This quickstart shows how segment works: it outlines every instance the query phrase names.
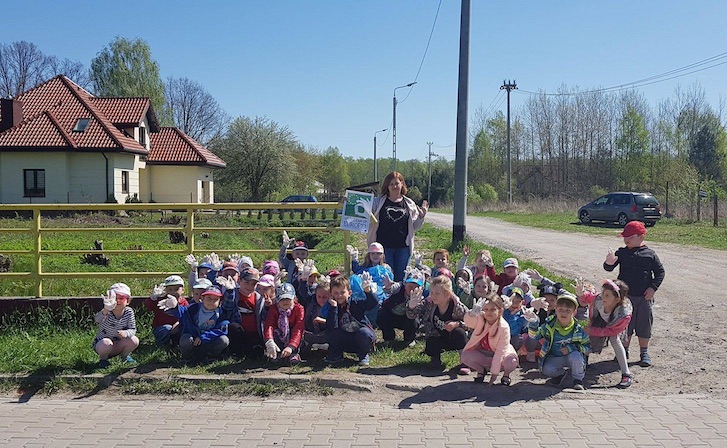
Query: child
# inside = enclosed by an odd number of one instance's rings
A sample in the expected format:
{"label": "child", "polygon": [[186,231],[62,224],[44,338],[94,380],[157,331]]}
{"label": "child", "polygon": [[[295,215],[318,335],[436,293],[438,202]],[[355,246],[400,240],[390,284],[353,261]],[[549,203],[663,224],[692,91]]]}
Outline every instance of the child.
{"label": "child", "polygon": [[292,284],[284,283],[276,288],[276,306],[271,306],[266,318],[264,331],[265,339],[265,353],[268,358],[274,361],[283,361],[293,365],[301,363],[299,348],[302,341],[304,330],[304,309],[300,304],[295,302],[295,290]]}
{"label": "child", "polygon": [[600,354],[607,338],[613,348],[622,373],[621,381],[617,386],[621,388],[628,388],[633,382],[633,376],[629,369],[625,350],[622,344],[621,337],[625,332],[631,320],[632,308],[628,295],[628,286],[620,280],[602,280],[602,294],[596,295],[593,289],[584,285],[582,279],[578,279],[576,290],[580,302],[590,305],[590,323],[587,328],[591,343],[591,352]]}
{"label": "child", "polygon": [[[510,290],[510,305],[503,313],[503,319],[508,323],[510,331],[510,342],[517,353],[524,344],[525,340],[525,334],[527,334],[527,321],[523,315],[523,291],[518,287],[512,287]],[[534,349],[531,357],[534,362]]]}
{"label": "child", "polygon": [[539,366],[543,374],[550,378],[549,385],[560,385],[565,375],[565,369],[569,367],[573,380],[573,389],[578,390],[584,390],[584,383],[586,360],[590,347],[590,343],[588,335],[575,319],[578,302],[577,298],[569,293],[560,293],[556,301],[555,314],[547,318],[545,324],[539,326],[539,319],[533,309],[526,309],[523,314],[529,323],[529,336],[536,340],[543,340],[540,352]]}
{"label": "child", "polygon": [[202,258],[201,262],[192,254],[190,254],[185,257],[185,261],[190,265],[190,270],[188,278],[189,285],[195,285],[199,279],[207,278],[211,271],[215,276],[216,274],[212,261],[219,261],[218,257],[214,252]]}
{"label": "child", "polygon": [[305,317],[304,315],[305,329],[303,339],[303,351],[314,350],[328,350],[329,346],[326,342],[326,336],[325,331],[330,305],[329,301],[330,297],[330,278],[326,276],[321,276],[316,286],[314,294],[307,293],[307,289],[304,284],[299,285],[298,294],[303,297],[300,303],[305,309]]}
{"label": "child", "polygon": [[378,327],[378,315],[381,304],[386,300],[387,296],[384,290],[385,282],[394,278],[392,269],[385,261],[384,248],[379,242],[374,242],[369,245],[366,257],[363,264],[358,264],[358,251],[351,246],[347,246],[351,255],[352,263],[352,272],[355,274],[360,274],[364,272],[368,272],[377,286],[376,293],[379,302],[379,306],[367,312],[367,317],[374,327]]}
{"label": "child", "polygon": [[272,275],[274,278],[280,271],[280,267],[277,261],[275,260],[268,260],[266,261],[265,261],[263,266],[262,273],[264,275]]}
{"label": "child", "polygon": [[503,273],[499,274],[496,274],[493,267],[489,266],[487,269],[487,274],[499,287],[497,293],[502,295],[503,288],[514,282],[519,273],[519,264],[517,258],[507,258],[503,264]]}
{"label": "child", "polygon": [[459,300],[452,290],[451,280],[443,275],[433,279],[430,286],[429,301],[422,300],[423,292],[419,286],[410,295],[406,312],[407,317],[411,319],[420,318],[425,331],[426,342],[425,353],[431,357],[430,367],[441,370],[443,366],[441,359],[442,350],[461,350],[467,342],[467,335],[463,320],[466,309]]}
{"label": "child", "polygon": [[204,291],[209,288],[213,286],[212,282],[206,278],[199,278],[193,285],[193,294],[192,301],[193,303],[201,301],[201,296]]}
{"label": "child", "polygon": [[[554,312],[555,300],[558,294],[566,291],[562,286],[562,284],[554,282],[548,278],[543,276],[536,269],[529,269],[523,274],[519,274],[518,279],[522,275],[526,275],[540,283],[540,288],[544,288],[550,286],[554,287],[547,290],[553,291],[550,295],[549,309],[551,313]],[[580,303],[576,315],[576,319],[582,327],[588,326],[589,320],[588,306]],[[543,297],[542,291],[540,296]]]}
{"label": "child", "polygon": [[[396,293],[390,295],[382,304],[378,316],[378,325],[382,332],[385,346],[391,345],[395,338],[395,329],[400,329],[404,331],[404,341],[407,346],[412,347],[416,344],[415,340],[417,327],[414,319],[408,317],[406,311],[407,303],[410,298],[413,291],[417,288],[422,288],[424,284],[423,274],[419,270],[414,268],[406,271],[403,287],[399,288]],[[387,282],[387,286],[391,289],[391,284]]]}
{"label": "child", "polygon": [[[529,307],[531,302],[534,297],[532,290],[532,280],[528,273],[532,270],[529,270],[525,272],[520,272],[512,283],[503,288],[502,294],[507,296],[511,296],[511,288],[517,287],[523,291],[521,297],[524,302],[524,305]],[[543,279],[542,281],[549,280],[547,279]]]}
{"label": "child", "polygon": [[304,241],[295,241],[292,251],[292,254],[288,255],[287,250],[293,241],[288,235],[287,231],[283,231],[282,244],[279,253],[279,259],[278,259],[280,267],[288,273],[287,282],[293,283],[293,280],[297,279],[298,271],[296,265],[296,260],[304,261],[308,256],[308,249]]}
{"label": "child", "polygon": [[219,304],[224,293],[217,287],[213,286],[202,293],[202,301],[188,306],[180,305],[174,296],[159,300],[158,307],[169,315],[179,319],[181,329],[180,350],[182,359],[187,362],[217,358],[229,346],[228,331],[229,321],[221,319],[222,310]]}
{"label": "child", "polygon": [[647,349],[652,334],[654,294],[661,284],[665,275],[665,270],[654,250],[647,247],[644,242],[647,229],[641,221],[631,221],[625,226],[621,235],[626,246],[618,249],[615,254],[610,248],[603,266],[606,271],[613,271],[617,265],[621,265],[618,278],[629,286],[629,298],[633,307],[633,314],[628,329],[628,339],[624,347],[628,350],[630,339],[634,332],[639,339],[640,353],[640,366],[649,367],[653,364]]}
{"label": "child", "polygon": [[[463,299],[461,303],[466,304],[473,305],[476,300],[486,298],[492,290],[494,290],[496,285],[490,281],[488,276],[484,275],[475,278],[473,287]],[[463,282],[459,282],[464,292],[467,285]]]}
{"label": "child", "polygon": [[336,365],[343,362],[343,352],[351,352],[358,355],[360,366],[368,366],[370,362],[369,354],[376,340],[376,336],[367,317],[365,316],[365,312],[378,306],[378,299],[372,291],[373,281],[368,273],[362,273],[362,285],[367,299],[360,301],[349,301],[352,294],[349,280],[341,275],[331,278],[331,299],[329,299],[330,307],[326,321],[327,339],[329,346],[329,353],[325,361],[330,364]]}
{"label": "child", "polygon": [[487,299],[479,299],[470,311],[464,315],[464,321],[467,326],[474,329],[472,336],[461,353],[461,362],[478,372],[474,382],[483,382],[488,368],[490,369],[490,377],[489,384],[493,384],[499,375],[501,367],[503,371],[503,377],[500,383],[509,387],[511,383],[510,375],[518,365],[518,359],[516,351],[510,343],[510,327],[502,317],[506,305],[503,298],[491,293]]}
{"label": "child", "polygon": [[139,340],[136,336],[135,314],[132,308],[128,306],[131,298],[130,288],[125,283],[115,283],[109,289],[106,295],[102,295],[104,308],[94,315],[94,319],[99,328],[92,345],[93,349],[99,354],[98,368],[104,368],[110,365],[108,359],[117,355],[128,363],[137,363],[130,355],[139,346]]}
{"label": "child", "polygon": [[221,307],[223,311],[222,318],[230,321],[229,330],[230,348],[231,352],[239,357],[254,358],[259,358],[263,356],[263,326],[269,305],[267,303],[273,299],[264,297],[255,290],[260,278],[259,271],[254,268],[244,268],[239,275],[239,285],[232,278],[219,276],[216,281],[224,288]]}
{"label": "child", "polygon": [[477,252],[475,259],[475,265],[467,266],[468,258],[470,254],[470,250],[469,246],[464,246],[463,251],[463,256],[458,264],[457,270],[467,267],[472,271],[473,275],[473,279],[485,275],[490,275],[490,273],[494,273],[494,266],[490,252],[487,250],[481,250]]}
{"label": "child", "polygon": [[179,275],[171,275],[165,279],[163,283],[154,287],[153,291],[149,299],[146,299],[145,305],[148,310],[152,311],[154,315],[152,324],[156,345],[161,347],[168,346],[176,346],[179,342],[180,331],[178,319],[165,313],[157,307],[158,300],[171,296],[175,297],[182,306],[187,306],[188,302],[184,296],[184,281]]}
{"label": "child", "polygon": [[269,274],[261,276],[259,281],[257,283],[255,290],[262,297],[264,301],[264,305],[268,307],[272,305],[276,297],[275,277]]}
{"label": "child", "polygon": [[454,277],[453,284],[453,288],[455,293],[463,304],[469,309],[473,306],[471,291],[472,293],[472,283],[473,275],[471,270],[466,267],[457,271]]}

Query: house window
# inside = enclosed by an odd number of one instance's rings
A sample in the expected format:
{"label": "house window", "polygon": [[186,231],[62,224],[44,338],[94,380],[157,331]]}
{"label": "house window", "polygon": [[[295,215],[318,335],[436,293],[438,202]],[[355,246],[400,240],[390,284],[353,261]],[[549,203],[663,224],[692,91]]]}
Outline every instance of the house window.
{"label": "house window", "polygon": [[146,129],[143,127],[139,127],[139,142],[142,146],[146,146]]}
{"label": "house window", "polygon": [[122,187],[122,193],[127,194],[129,193],[129,172],[127,171],[122,171],[121,173]]}
{"label": "house window", "polygon": [[90,121],[90,119],[86,118],[80,118],[76,123],[75,127],[73,128],[73,132],[84,132]]}
{"label": "house window", "polygon": [[24,197],[45,197],[45,169],[24,169]]}

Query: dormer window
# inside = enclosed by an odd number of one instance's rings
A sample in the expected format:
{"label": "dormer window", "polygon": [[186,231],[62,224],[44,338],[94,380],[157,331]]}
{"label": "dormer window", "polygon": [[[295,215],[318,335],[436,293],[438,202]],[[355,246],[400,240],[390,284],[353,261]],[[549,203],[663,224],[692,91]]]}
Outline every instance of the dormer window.
{"label": "dormer window", "polygon": [[73,128],[73,132],[84,132],[90,121],[90,119],[86,118],[80,118],[76,123],[75,127]]}
{"label": "dormer window", "polygon": [[142,146],[146,146],[146,129],[143,127],[139,127],[139,142]]}

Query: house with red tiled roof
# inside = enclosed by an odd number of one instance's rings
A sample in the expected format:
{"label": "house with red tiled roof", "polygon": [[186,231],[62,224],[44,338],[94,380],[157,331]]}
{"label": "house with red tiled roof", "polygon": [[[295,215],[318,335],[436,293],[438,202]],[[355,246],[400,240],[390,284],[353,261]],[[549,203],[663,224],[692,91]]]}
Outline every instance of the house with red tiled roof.
{"label": "house with red tiled roof", "polygon": [[0,203],[96,203],[113,201],[121,203],[134,196],[140,201],[214,203],[214,172],[226,166],[225,162],[177,128],[160,127],[149,98],[114,98],[96,97],[61,74],[25,92],[16,99],[0,99]]}

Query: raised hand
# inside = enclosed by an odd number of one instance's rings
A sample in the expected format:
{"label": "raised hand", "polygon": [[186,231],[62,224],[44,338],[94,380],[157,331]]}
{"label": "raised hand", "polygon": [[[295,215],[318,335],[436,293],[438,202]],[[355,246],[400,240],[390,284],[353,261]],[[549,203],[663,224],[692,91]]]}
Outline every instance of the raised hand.
{"label": "raised hand", "polygon": [[427,213],[429,208],[429,204],[427,200],[424,200],[422,203],[421,209],[423,210],[423,215],[427,215],[425,214]]}
{"label": "raised hand", "polygon": [[470,315],[475,317],[479,316],[482,312],[482,309],[487,300],[486,298],[481,298],[474,301],[472,309],[469,312]]}
{"label": "raised hand", "polygon": [[611,247],[609,247],[605,261],[606,264],[610,265],[614,265],[618,262],[618,258]]}
{"label": "raised hand", "polygon": [[359,255],[359,251],[351,245],[347,245],[346,248],[352,260],[358,260]]}
{"label": "raised hand", "polygon": [[470,247],[467,245],[466,244],[463,248],[463,254],[465,257],[469,257],[470,253]]}
{"label": "raised hand", "polygon": [[360,207],[363,209],[366,214],[367,215],[371,213],[372,213],[372,201],[366,198],[360,198],[356,201],[355,206]]}
{"label": "raised hand", "polygon": [[209,262],[212,266],[215,271],[218,271],[222,269],[223,263],[219,257],[216,253],[213,252],[209,254]]}
{"label": "raised hand", "polygon": [[193,270],[197,268],[199,264],[196,257],[192,254],[190,254],[185,257],[185,262],[190,265]]}
{"label": "raised hand", "polygon": [[499,288],[497,284],[493,281],[490,281],[488,292],[497,292]]}
{"label": "raised hand", "polygon": [[483,263],[484,261],[485,266],[489,267],[493,267],[494,265],[493,261],[491,257],[484,254],[482,256]]}
{"label": "raised hand", "polygon": [[414,309],[418,306],[421,301],[423,297],[423,287],[419,286],[413,290],[408,301],[408,306],[410,309]]}
{"label": "raised hand", "polygon": [[386,291],[390,291],[393,286],[393,282],[389,276],[387,275],[383,275],[384,289]]}
{"label": "raised hand", "polygon": [[234,290],[236,286],[235,281],[230,277],[217,276],[215,280],[216,283],[221,286],[228,290]]}
{"label": "raised hand", "polygon": [[287,249],[293,241],[288,235],[287,231],[284,230],[283,232],[282,239],[282,243],[281,248],[285,248]]}
{"label": "raised hand", "polygon": [[457,280],[457,286],[462,289],[465,294],[470,294],[471,292],[471,283],[460,276]]}
{"label": "raised hand", "polygon": [[524,307],[522,315],[528,322],[532,323],[539,322],[539,318],[534,309],[532,308],[525,308]]}
{"label": "raised hand", "polygon": [[176,308],[178,304],[178,300],[173,296],[171,295],[167,295],[166,299],[162,299],[158,300],[158,305],[157,303],[158,308],[162,310],[162,311],[166,311],[170,309]]}
{"label": "raised hand", "polygon": [[109,312],[115,309],[116,305],[116,298],[115,291],[111,290],[109,290],[108,292],[107,290],[107,295],[102,295],[103,302],[104,308],[105,311]]}
{"label": "raised hand", "polygon": [[299,280],[306,282],[309,278],[314,269],[315,269],[314,260],[310,259],[306,259],[303,263],[297,263],[301,260],[296,259],[296,266],[301,265],[298,269],[300,273]]}
{"label": "raised hand", "polygon": [[157,284],[159,285],[155,285],[151,294],[150,298],[155,301],[164,296],[166,296],[166,290],[164,284]]}
{"label": "raised hand", "polygon": [[414,251],[413,254],[414,265],[418,267],[419,266],[421,266],[423,255],[422,253],[418,251]]}
{"label": "raised hand", "polygon": [[548,310],[548,303],[546,299],[544,298],[534,298],[531,302],[531,304],[532,308],[536,311],[538,311],[542,309],[546,311]]}
{"label": "raised hand", "polygon": [[287,280],[287,278],[288,274],[286,270],[281,269],[277,275],[276,273],[275,280],[275,287],[279,286]]}
{"label": "raised hand", "polygon": [[271,359],[276,359],[277,355],[280,351],[279,347],[277,345],[274,341],[273,339],[268,339],[265,344],[265,356]]}
{"label": "raised hand", "polygon": [[576,296],[581,297],[584,293],[586,288],[585,287],[585,281],[583,277],[577,277],[574,285],[574,289]]}
{"label": "raised hand", "polygon": [[303,261],[302,259],[296,258],[295,261],[296,268],[299,274],[300,273],[301,273],[303,269],[304,266]]}
{"label": "raised hand", "polygon": [[372,277],[370,273],[364,270],[361,275],[362,283],[362,287],[365,292],[369,292],[376,293],[378,285],[374,282]]}
{"label": "raised hand", "polygon": [[542,282],[543,278],[543,276],[535,269],[526,269],[525,274],[526,274],[532,279],[539,282]]}

